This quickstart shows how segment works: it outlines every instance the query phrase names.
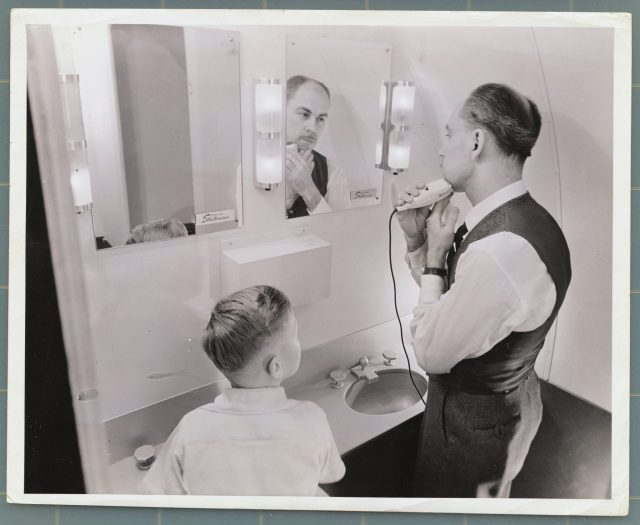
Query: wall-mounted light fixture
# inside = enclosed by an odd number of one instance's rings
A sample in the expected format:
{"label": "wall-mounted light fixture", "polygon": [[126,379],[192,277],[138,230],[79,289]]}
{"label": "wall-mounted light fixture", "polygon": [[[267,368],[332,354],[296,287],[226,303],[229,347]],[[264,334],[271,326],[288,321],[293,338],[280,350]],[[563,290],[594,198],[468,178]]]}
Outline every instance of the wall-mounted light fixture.
{"label": "wall-mounted light fixture", "polygon": [[75,28],[56,28],[54,35],[54,41],[59,76],[62,107],[64,117],[65,133],[70,171],[70,181],[76,213],[82,213],[91,209],[93,204],[90,175],[87,154],[87,143],[84,130],[80,93],[79,76],[75,71],[72,42]]}
{"label": "wall-mounted light fixture", "polygon": [[283,172],[283,155],[281,139],[283,104],[283,87],[280,79],[264,78],[254,80],[254,184],[258,187],[268,191],[275,188],[282,182]]}
{"label": "wall-mounted light fixture", "polygon": [[376,150],[376,167],[397,174],[407,170],[409,166],[410,154],[410,139],[409,128],[413,111],[415,98],[415,86],[410,81],[384,81],[381,86],[379,99],[380,125],[379,135]]}

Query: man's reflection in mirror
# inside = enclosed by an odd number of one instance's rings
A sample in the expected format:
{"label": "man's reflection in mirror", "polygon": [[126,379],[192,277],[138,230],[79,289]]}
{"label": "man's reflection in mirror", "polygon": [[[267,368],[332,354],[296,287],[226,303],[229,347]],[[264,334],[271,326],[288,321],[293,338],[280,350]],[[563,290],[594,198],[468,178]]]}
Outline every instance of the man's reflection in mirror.
{"label": "man's reflection in mirror", "polygon": [[321,82],[305,76],[297,75],[287,80],[286,167],[286,204],[287,218],[293,218],[340,209],[349,208],[349,189],[344,170],[333,161],[318,152],[314,149],[329,116],[331,95],[329,89]]}
{"label": "man's reflection in mirror", "polygon": [[186,226],[181,222],[174,218],[153,221],[136,226],[131,232],[130,236],[125,243],[127,245],[160,240],[164,240],[178,237],[187,236],[188,232]]}

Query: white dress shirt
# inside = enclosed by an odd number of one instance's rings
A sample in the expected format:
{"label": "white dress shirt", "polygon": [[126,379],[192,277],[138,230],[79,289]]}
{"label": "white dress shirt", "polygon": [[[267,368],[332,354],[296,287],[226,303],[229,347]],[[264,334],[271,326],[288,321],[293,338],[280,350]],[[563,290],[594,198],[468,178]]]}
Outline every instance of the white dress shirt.
{"label": "white dress shirt", "polygon": [[341,459],[325,414],[317,405],[311,402],[287,399],[283,388],[279,387],[250,388],[231,388],[224,391],[212,403],[199,407],[185,415],[163,446],[157,459],[141,483],[141,491],[154,494],[245,495],[249,496],[266,495],[306,496],[324,495],[317,484],[336,482],[345,475],[345,467]]}
{"label": "white dress shirt", "polygon": [[[426,245],[406,255],[414,277],[420,285],[418,305],[413,310],[413,318],[410,325],[416,357],[421,367],[428,373],[447,373],[462,359],[480,357],[513,331],[522,332],[534,330],[545,322],[551,314],[556,301],[556,289],[544,263],[529,242],[514,233],[504,231],[486,237],[470,244],[458,260],[454,285],[444,294],[444,281],[440,276],[422,274],[422,268],[426,261]],[[527,192],[521,180],[497,191],[473,207],[466,216],[465,222],[469,232],[488,214],[503,204]]]}

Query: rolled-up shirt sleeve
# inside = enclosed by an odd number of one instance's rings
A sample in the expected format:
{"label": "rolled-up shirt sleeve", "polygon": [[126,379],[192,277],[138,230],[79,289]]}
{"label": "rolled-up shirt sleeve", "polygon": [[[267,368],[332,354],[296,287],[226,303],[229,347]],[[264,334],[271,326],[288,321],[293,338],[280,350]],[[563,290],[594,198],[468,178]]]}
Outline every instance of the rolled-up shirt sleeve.
{"label": "rolled-up shirt sleeve", "polygon": [[406,251],[405,255],[405,260],[411,272],[412,276],[418,285],[422,286],[422,280],[421,280],[425,263],[426,265],[427,247],[427,243],[425,243],[413,252]]}
{"label": "rolled-up shirt sleeve", "polygon": [[531,330],[543,323],[551,313],[555,299],[555,287],[540,260],[515,271],[510,271],[492,252],[481,249],[469,249],[459,260],[455,282],[445,294],[444,283],[440,277],[429,275],[422,276],[418,304],[413,311],[413,318],[410,326],[416,358],[421,367],[428,373],[448,373],[460,360],[481,356],[513,331],[524,326]]}

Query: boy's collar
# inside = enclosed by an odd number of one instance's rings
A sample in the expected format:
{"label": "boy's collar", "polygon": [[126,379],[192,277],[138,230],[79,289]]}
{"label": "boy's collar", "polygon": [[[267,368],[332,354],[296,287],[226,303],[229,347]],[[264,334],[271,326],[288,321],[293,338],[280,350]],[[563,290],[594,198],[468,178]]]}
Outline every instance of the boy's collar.
{"label": "boy's collar", "polygon": [[287,400],[284,389],[280,386],[272,387],[250,388],[244,388],[230,387],[215,398],[214,405],[216,409],[237,411],[238,410],[249,412],[261,412],[267,410],[271,410],[280,409]]}

